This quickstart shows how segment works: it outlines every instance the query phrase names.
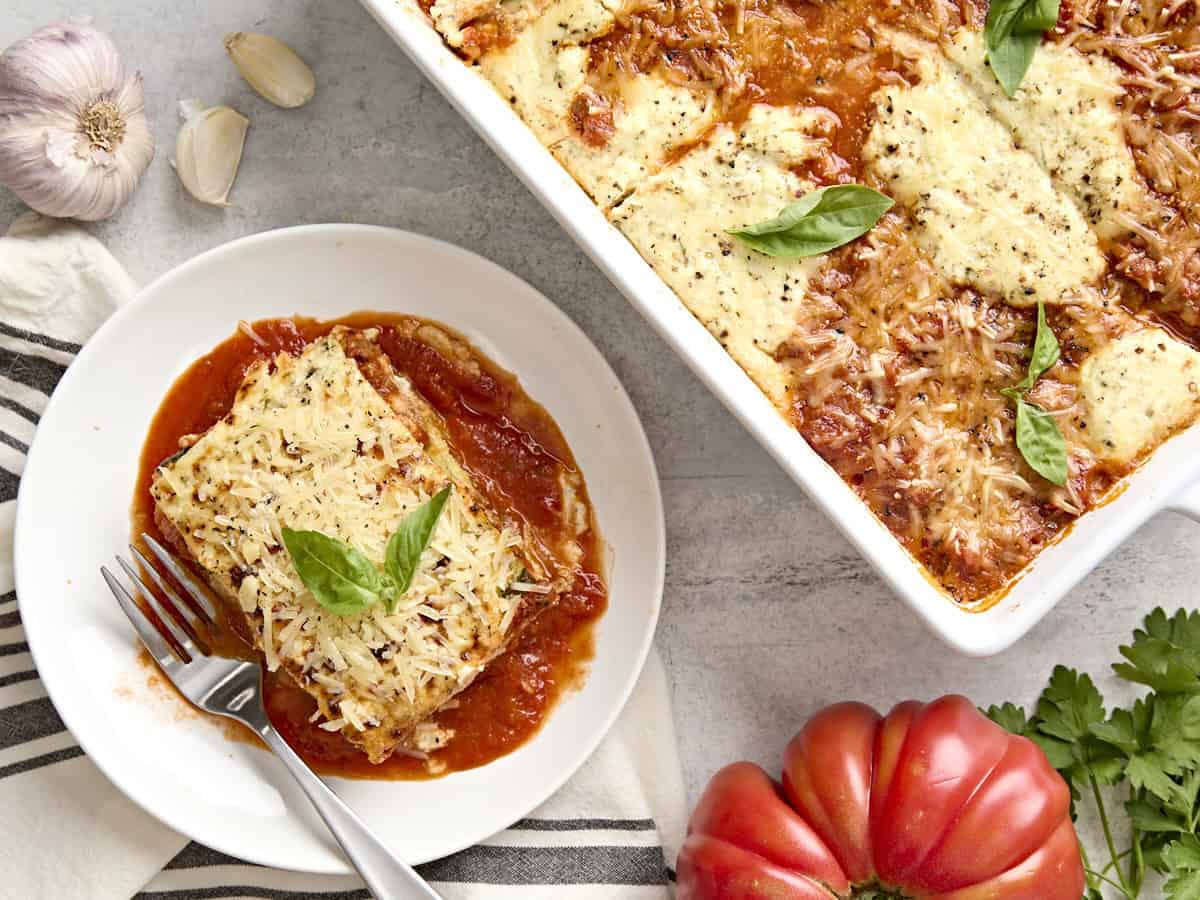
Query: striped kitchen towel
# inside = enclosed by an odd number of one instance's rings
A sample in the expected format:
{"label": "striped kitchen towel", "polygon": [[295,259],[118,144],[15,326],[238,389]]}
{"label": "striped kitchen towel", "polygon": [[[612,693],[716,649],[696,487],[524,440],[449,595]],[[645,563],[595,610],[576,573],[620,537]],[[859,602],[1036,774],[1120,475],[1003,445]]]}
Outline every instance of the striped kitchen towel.
{"label": "striped kitchen towel", "polygon": [[[104,247],[79,227],[29,215],[20,218],[0,241],[0,832],[0,898],[19,900],[120,900],[132,896],[154,900],[199,900],[203,898],[277,898],[287,900],[370,897],[357,877],[310,876],[246,864],[187,840],[134,806],[91,764],[58,717],[36,674],[20,624],[20,603],[37,603],[37,597],[15,598],[12,565],[12,534],[18,485],[33,432],[48,397],[80,346],[119,304],[133,295],[136,286]],[[560,792],[526,819],[473,848],[420,868],[446,900],[664,900],[670,896],[670,867],[683,834],[684,798],[664,672],[657,654],[653,654],[628,706],[598,751]]]}

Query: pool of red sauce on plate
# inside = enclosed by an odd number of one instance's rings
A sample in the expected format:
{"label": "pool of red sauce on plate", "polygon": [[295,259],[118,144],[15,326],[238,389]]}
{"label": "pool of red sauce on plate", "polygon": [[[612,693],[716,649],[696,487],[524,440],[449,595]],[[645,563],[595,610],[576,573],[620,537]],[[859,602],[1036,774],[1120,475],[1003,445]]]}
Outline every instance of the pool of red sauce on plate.
{"label": "pool of red sauce on plate", "polygon": [[[144,531],[163,539],[155,523],[149,487],[155,466],[178,450],[180,437],[205,431],[227,412],[246,371],[256,361],[284,352],[298,354],[304,345],[340,324],[356,328],[380,327],[380,343],[392,362],[444,418],[454,449],[482,492],[506,519],[520,519],[547,537],[560,527],[561,492],[557,475],[561,467],[577,468],[571,451],[550,415],[524,392],[515,377],[474,352],[482,372],[471,372],[421,341],[397,333],[396,326],[413,318],[379,313],[361,313],[330,322],[299,318],[257,321],[251,324],[262,345],[240,330],[189,367],[172,386],[155,415],[142,450],[132,514],[134,536]],[[535,734],[560,696],[581,683],[593,654],[593,627],[607,606],[603,543],[594,527],[579,540],[585,552],[571,591],[524,630],[514,644],[457,697],[459,705],[436,716],[439,725],[456,730],[454,739],[434,756],[451,771],[473,768],[511,752]],[[423,761],[397,754],[377,766],[339,734],[325,731],[308,721],[316,703],[284,674],[266,674],[266,701],[271,721],[288,742],[316,771],[341,776],[408,779],[429,777]],[[222,655],[254,658],[247,643],[228,634],[214,650]],[[240,726],[227,732],[241,739],[252,739]]]}

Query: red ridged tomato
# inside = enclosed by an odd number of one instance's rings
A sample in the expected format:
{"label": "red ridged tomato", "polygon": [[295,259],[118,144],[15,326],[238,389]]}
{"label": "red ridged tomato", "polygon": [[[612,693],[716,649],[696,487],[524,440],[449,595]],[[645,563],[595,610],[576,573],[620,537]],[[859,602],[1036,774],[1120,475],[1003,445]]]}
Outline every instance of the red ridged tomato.
{"label": "red ridged tomato", "polygon": [[915,900],[1080,900],[1085,882],[1077,838],[1069,815],[1069,789],[1036,745],[995,725],[962,696],[948,696],[928,704],[901,703],[885,718],[864,704],[846,703],[831,706],[813,717],[787,748],[781,785],[752,763],[736,763],[715,774],[693,814],[677,866],[678,900],[831,900],[867,894]]}

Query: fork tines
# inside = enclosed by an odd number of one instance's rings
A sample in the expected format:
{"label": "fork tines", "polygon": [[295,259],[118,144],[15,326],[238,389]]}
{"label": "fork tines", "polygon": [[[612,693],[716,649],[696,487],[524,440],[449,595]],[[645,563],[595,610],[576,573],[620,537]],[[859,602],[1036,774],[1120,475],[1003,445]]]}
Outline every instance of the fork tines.
{"label": "fork tines", "polygon": [[[181,595],[145,554],[132,544],[128,547],[141,570],[118,554],[116,561],[133,586],[132,592],[105,566],[101,566],[101,573],[117,601],[156,660],[164,669],[178,661],[188,663],[194,658],[207,654],[203,633],[207,626],[215,626],[217,614],[210,599],[194,578],[174,556],[152,537],[144,533],[140,536],[153,555],[182,588],[186,598]],[[142,572],[149,576],[149,582],[143,577]]]}

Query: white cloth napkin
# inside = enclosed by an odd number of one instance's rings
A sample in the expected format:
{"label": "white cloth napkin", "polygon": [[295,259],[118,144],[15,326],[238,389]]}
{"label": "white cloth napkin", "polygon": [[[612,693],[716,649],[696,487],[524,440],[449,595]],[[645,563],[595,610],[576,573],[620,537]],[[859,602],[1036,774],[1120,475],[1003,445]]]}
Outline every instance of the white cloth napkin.
{"label": "white cloth napkin", "polygon": [[[17,485],[37,420],[65,367],[99,324],[136,291],[133,282],[103,246],[77,226],[29,215],[21,217],[0,241],[0,834],[0,898],[19,900],[122,900],[131,896],[169,900],[248,897],[287,900],[370,897],[357,877],[312,876],[251,866],[189,841],[134,806],[96,769],[64,727],[38,679],[22,631],[12,572],[12,533]],[[684,832],[685,802],[664,671],[655,652],[620,719],[596,753],[564,788],[526,819],[474,848],[420,868],[446,900],[665,900],[669,895],[670,869]],[[37,603],[36,596],[26,597],[19,604]]]}

